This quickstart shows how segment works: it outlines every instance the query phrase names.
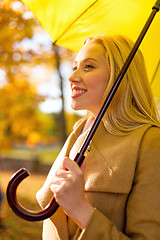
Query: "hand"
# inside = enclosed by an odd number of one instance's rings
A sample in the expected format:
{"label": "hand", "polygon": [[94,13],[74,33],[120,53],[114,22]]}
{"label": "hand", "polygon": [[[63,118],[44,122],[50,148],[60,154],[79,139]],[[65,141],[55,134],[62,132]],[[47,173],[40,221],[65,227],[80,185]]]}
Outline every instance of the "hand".
{"label": "hand", "polygon": [[94,211],[92,206],[86,201],[84,194],[84,186],[83,169],[80,168],[77,164],[77,163],[66,157],[67,158],[64,158],[62,169],[60,169],[55,172],[55,176],[50,187],[51,190],[54,194],[55,199],[60,206],[62,207],[66,214],[74,220],[82,229],[85,228],[93,212]]}

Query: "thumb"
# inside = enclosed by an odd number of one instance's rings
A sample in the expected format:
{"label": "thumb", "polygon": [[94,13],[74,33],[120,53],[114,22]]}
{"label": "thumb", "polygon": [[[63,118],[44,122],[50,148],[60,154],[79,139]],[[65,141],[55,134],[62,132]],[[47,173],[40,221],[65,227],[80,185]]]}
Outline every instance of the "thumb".
{"label": "thumb", "polygon": [[63,160],[62,165],[62,169],[67,171],[68,169],[66,165],[68,164],[66,162],[71,159],[67,158],[69,157],[65,157]]}
{"label": "thumb", "polygon": [[86,165],[86,159],[84,159],[80,167],[82,171],[83,172],[84,172]]}
{"label": "thumb", "polygon": [[62,167],[64,170],[68,170],[72,172],[72,173],[79,174],[77,173],[82,173],[82,169],[80,169],[80,168],[76,162],[67,157],[65,157],[63,161]]}
{"label": "thumb", "polygon": [[62,169],[65,170],[70,170],[72,171],[77,167],[79,166],[75,163],[77,162],[75,162],[68,157],[65,157],[62,164]]}

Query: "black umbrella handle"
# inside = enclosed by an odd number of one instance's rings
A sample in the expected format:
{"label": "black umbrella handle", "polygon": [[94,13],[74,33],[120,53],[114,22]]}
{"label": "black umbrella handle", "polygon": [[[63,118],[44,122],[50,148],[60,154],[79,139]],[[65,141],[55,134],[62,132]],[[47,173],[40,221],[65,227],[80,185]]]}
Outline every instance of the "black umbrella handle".
{"label": "black umbrella handle", "polygon": [[[152,11],[148,19],[137,40],[134,45],[119,74],[118,75],[116,80],[112,88],[101,109],[91,129],[83,143],[81,147],[74,160],[75,161],[77,162],[79,166],[81,165],[84,159],[84,154],[90,143],[97,128],[107,109],[119,86],[128,68],[144,37],[153,19],[160,8],[160,0],[158,0],[155,4],[152,9]],[[43,210],[35,212],[33,211],[28,210],[21,205],[18,201],[16,196],[16,192],[17,188],[21,181],[29,175],[29,174],[25,169],[21,169],[13,175],[8,185],[7,190],[7,199],[10,206],[13,211],[20,217],[28,221],[38,221],[46,219],[52,216],[57,209],[58,205],[53,197],[50,203]]]}
{"label": "black umbrella handle", "polygon": [[17,215],[25,220],[30,221],[40,221],[45,219],[53,215],[53,214],[58,208],[59,207],[54,198],[54,197],[51,199],[50,204],[46,206],[47,207],[42,210],[38,211],[32,211],[25,208],[18,202],[16,195],[16,191],[18,186],[23,180],[24,179],[29,176],[29,172],[24,168],[20,168],[15,174],[14,173],[10,180],[7,189],[7,193],[6,191],[8,203],[10,207],[13,211]]}
{"label": "black umbrella handle", "polygon": [[[24,168],[22,168],[17,171],[17,172],[13,174],[8,184],[6,193],[7,197],[8,203],[10,207],[16,215],[17,215],[25,220],[30,221],[39,221],[44,220],[52,216],[58,208],[59,206],[55,200],[55,199],[53,196],[50,202],[43,210],[37,211],[32,211],[25,208],[18,202],[16,194],[17,189],[19,185],[25,178],[29,176],[29,172]],[[75,157],[74,162],[75,160],[80,167],[84,159],[84,156],[78,153],[77,153]]]}

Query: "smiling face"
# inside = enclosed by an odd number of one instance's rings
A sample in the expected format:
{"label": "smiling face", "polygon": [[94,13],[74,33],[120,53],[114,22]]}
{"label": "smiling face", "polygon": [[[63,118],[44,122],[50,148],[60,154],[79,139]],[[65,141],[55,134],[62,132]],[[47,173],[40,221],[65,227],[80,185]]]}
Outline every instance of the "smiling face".
{"label": "smiling face", "polygon": [[104,47],[100,44],[92,42],[87,42],[82,48],[79,52],[73,64],[73,72],[69,79],[71,87],[72,92],[71,99],[72,97],[71,107],[75,110],[87,110],[92,112],[96,117],[101,107],[102,98],[108,82],[110,73],[109,72],[109,66]]}

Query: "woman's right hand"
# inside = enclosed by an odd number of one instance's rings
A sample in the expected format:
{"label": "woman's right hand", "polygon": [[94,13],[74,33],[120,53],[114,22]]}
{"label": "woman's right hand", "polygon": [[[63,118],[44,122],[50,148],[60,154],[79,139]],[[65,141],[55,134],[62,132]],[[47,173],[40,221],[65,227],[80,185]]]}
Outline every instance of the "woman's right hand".
{"label": "woman's right hand", "polygon": [[77,163],[66,157],[67,158],[64,158],[62,169],[60,169],[55,172],[55,176],[50,187],[51,190],[54,194],[55,199],[60,206],[62,207],[66,214],[70,217],[83,229],[85,228],[94,210],[94,208],[89,204],[85,198],[84,193],[84,185],[83,170],[85,164],[83,164],[82,169],[79,167]]}

